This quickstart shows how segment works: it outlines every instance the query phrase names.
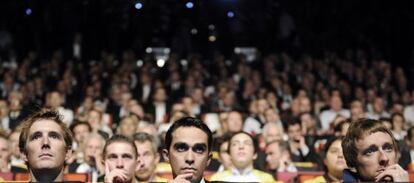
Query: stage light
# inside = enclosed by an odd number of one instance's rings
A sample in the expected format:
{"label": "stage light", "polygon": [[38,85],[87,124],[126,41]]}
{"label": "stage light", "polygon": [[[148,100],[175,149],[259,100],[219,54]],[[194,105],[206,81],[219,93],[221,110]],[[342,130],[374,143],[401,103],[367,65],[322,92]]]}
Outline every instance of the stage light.
{"label": "stage light", "polygon": [[157,66],[161,68],[162,67],[165,65],[166,61],[163,59],[158,59],[157,62]]}
{"label": "stage light", "polygon": [[227,17],[229,18],[233,18],[235,16],[234,12],[230,11],[227,12]]}
{"label": "stage light", "polygon": [[147,47],[146,49],[146,53],[152,53],[152,48],[151,47]]}
{"label": "stage light", "polygon": [[138,59],[136,63],[137,67],[142,67],[143,65],[143,60],[139,59],[139,61]]}
{"label": "stage light", "polygon": [[138,10],[142,9],[143,5],[142,3],[138,2],[135,4],[135,8]]}
{"label": "stage light", "polygon": [[192,2],[188,2],[187,1],[186,6],[188,9],[192,9],[194,5]]}
{"label": "stage light", "polygon": [[28,16],[32,14],[32,9],[31,8],[27,8],[26,11],[26,15],[28,15]]}
{"label": "stage light", "polygon": [[216,41],[216,36],[212,35],[208,37],[208,39],[211,43],[212,42]]}
{"label": "stage light", "polygon": [[211,23],[208,27],[209,30],[214,30],[215,28],[216,27],[212,24]]}
{"label": "stage light", "polygon": [[196,33],[197,35],[198,31],[196,28],[192,28],[190,32],[191,32],[191,34],[195,35]]}

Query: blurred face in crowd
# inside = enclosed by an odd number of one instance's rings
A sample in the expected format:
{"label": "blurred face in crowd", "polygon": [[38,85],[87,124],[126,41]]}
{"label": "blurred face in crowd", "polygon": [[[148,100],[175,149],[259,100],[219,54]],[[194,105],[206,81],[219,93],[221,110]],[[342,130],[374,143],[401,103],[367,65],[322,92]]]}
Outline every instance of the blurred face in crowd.
{"label": "blurred face in crowd", "polygon": [[[0,137],[0,166],[8,166],[10,158],[11,152],[10,145],[7,139]],[[7,167],[0,167],[2,169]]]}
{"label": "blurred face in crowd", "polygon": [[265,111],[265,110],[269,108],[269,106],[268,102],[264,99],[261,99],[257,101],[257,106],[258,112],[259,114],[263,114]]}
{"label": "blurred face in crowd", "polygon": [[393,126],[393,130],[403,130],[403,126],[405,122],[404,123],[404,119],[402,115],[394,115],[392,119],[391,118],[392,122],[391,120]]}
{"label": "blurred face in crowd", "polygon": [[244,169],[253,166],[253,161],[256,159],[257,155],[255,152],[253,140],[248,135],[243,133],[239,133],[239,134],[233,136],[230,140],[230,144],[229,151],[232,162],[235,168],[242,169]]}
{"label": "blurred face in crowd", "polygon": [[242,130],[243,126],[243,121],[242,117],[240,113],[235,111],[233,111],[228,114],[228,115],[227,121],[228,127],[229,132],[238,132]]}
{"label": "blurred face in crowd", "polygon": [[73,133],[75,134],[73,134],[76,141],[80,143],[84,141],[86,137],[90,134],[89,127],[85,124],[81,124],[79,125],[78,125],[73,128]]}
{"label": "blurred face in crowd", "polygon": [[41,119],[33,123],[29,130],[28,137],[26,140],[26,152],[22,154],[24,159],[29,165],[31,170],[58,169],[63,170],[64,162],[71,157],[71,151],[66,145],[64,140],[63,131],[61,127],[54,121],[50,120],[45,120]]}
{"label": "blurred face in crowd", "polygon": [[337,140],[333,142],[327,151],[326,154],[324,161],[325,166],[327,167],[328,173],[339,179],[341,179],[343,170],[346,168],[347,168],[346,162],[344,157],[343,154],[341,143],[343,141],[339,140]]}
{"label": "blurred face in crowd", "polygon": [[299,141],[302,136],[301,130],[301,126],[300,125],[296,123],[297,124],[289,125],[288,126],[288,136],[290,140],[294,140]]}
{"label": "blurred face in crowd", "polygon": [[280,117],[274,109],[270,108],[266,109],[264,115],[267,123],[268,122],[278,122],[280,121]]}
{"label": "blurred face in crowd", "polygon": [[374,111],[378,113],[381,113],[384,109],[384,102],[382,98],[378,97],[376,98],[375,98],[373,106]]}
{"label": "blurred face in crowd", "polygon": [[266,155],[266,161],[268,165],[270,170],[276,170],[279,166],[280,159],[282,155],[282,152],[279,143],[275,142],[276,143],[272,143],[267,146],[265,151]]}
{"label": "blurred face in crowd", "polygon": [[353,101],[351,104],[351,116],[354,120],[357,119],[364,117],[364,111],[362,102],[358,101]]}
{"label": "blurred face in crowd", "polygon": [[102,153],[105,141],[101,138],[97,136],[91,136],[93,137],[88,137],[87,141],[85,142],[84,151],[84,158],[86,163],[92,166],[96,166],[96,163],[100,163],[95,161],[98,159],[99,160],[102,155]]}
{"label": "blurred face in crowd", "polygon": [[153,145],[150,141],[138,142],[140,141],[135,141],[136,147],[137,145],[138,155],[138,159],[139,161],[137,169],[135,173],[135,175],[138,179],[140,181],[150,181],[152,177],[154,174],[155,170],[160,158],[158,152],[154,151],[154,149]]}
{"label": "blurred face in crowd", "polygon": [[342,108],[342,101],[340,97],[338,96],[332,96],[330,102],[330,106],[332,110],[336,111],[340,111]]}
{"label": "blurred face in crowd", "polygon": [[375,132],[364,136],[356,142],[356,146],[358,154],[356,159],[358,163],[356,166],[357,170],[362,177],[366,180],[375,180],[375,177],[382,172],[389,166],[396,164],[398,162],[397,151],[396,147],[393,143],[392,138],[388,133],[382,132]]}
{"label": "blurred face in crowd", "polygon": [[156,89],[154,96],[154,101],[157,102],[164,102],[166,99],[166,93],[165,89],[161,88],[157,88],[159,89]]}
{"label": "blurred face in crowd", "polygon": [[57,92],[53,92],[49,93],[48,97],[48,101],[47,99],[49,107],[56,108],[60,106],[61,104],[61,97],[59,93]]}
{"label": "blurred face in crowd", "polygon": [[265,129],[267,130],[263,132],[265,142],[268,143],[274,141],[279,141],[283,140],[283,135],[281,131],[281,129],[280,129],[276,126],[272,126],[268,128]]}
{"label": "blurred face in crowd", "polygon": [[178,127],[172,134],[172,140],[170,148],[168,150],[164,150],[164,157],[171,165],[174,177],[176,177],[179,175],[187,175],[186,179],[192,182],[199,181],[203,178],[203,172],[210,162],[211,153],[209,152],[208,145],[208,137],[206,133],[200,129],[193,127]]}
{"label": "blurred face in crowd", "polygon": [[20,152],[18,144],[19,144],[19,140],[20,132],[15,132],[17,131],[10,133],[9,139],[11,147],[11,152],[13,156],[18,158],[19,156],[20,158]]}
{"label": "blurred face in crowd", "polygon": [[122,120],[120,126],[119,125],[120,130],[120,134],[128,137],[132,137],[133,134],[137,131],[138,123],[138,119],[132,116],[128,117],[127,117]]}
{"label": "blurred face in crowd", "polygon": [[3,117],[7,116],[9,113],[8,105],[6,101],[4,100],[0,100],[0,118]]}
{"label": "blurred face in crowd", "polygon": [[232,167],[232,164],[230,156],[228,150],[229,143],[230,142],[226,141],[220,145],[219,154],[219,160],[220,162],[226,170]]}
{"label": "blurred face in crowd", "polygon": [[88,115],[88,122],[92,127],[95,130],[99,129],[101,126],[101,113],[95,110],[91,110]]}
{"label": "blurred face in crowd", "polygon": [[311,103],[309,99],[310,98],[304,97],[299,100],[300,106],[300,112],[311,112]]}

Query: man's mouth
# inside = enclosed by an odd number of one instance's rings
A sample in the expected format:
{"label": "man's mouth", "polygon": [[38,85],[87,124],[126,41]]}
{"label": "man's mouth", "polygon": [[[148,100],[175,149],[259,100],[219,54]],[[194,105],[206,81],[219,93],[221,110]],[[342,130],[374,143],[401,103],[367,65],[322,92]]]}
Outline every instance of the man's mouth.
{"label": "man's mouth", "polygon": [[196,172],[196,169],[192,167],[184,167],[186,168],[182,168],[182,171],[185,173],[192,173]]}
{"label": "man's mouth", "polygon": [[42,158],[47,157],[53,157],[53,155],[49,153],[43,153],[38,157]]}

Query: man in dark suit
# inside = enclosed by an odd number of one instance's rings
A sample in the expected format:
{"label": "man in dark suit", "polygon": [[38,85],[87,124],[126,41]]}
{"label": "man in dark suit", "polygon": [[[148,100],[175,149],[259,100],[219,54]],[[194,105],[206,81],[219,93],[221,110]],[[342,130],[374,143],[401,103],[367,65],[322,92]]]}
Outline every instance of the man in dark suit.
{"label": "man in dark suit", "polygon": [[177,182],[184,183],[196,183],[205,182],[203,175],[204,171],[210,163],[212,155],[212,133],[204,122],[198,119],[190,117],[185,117],[173,123],[173,124],[166,133],[165,148],[163,151],[163,156],[171,165],[174,180],[168,182],[173,183]]}
{"label": "man in dark suit", "polygon": [[[411,166],[409,165],[414,163],[414,127],[411,127],[411,128],[407,130],[407,134],[405,138],[405,144],[400,145],[401,152],[401,156],[399,160],[399,165],[403,168],[407,170],[407,169],[411,168],[411,171],[413,167],[409,167]],[[400,142],[399,144],[401,144]]]}

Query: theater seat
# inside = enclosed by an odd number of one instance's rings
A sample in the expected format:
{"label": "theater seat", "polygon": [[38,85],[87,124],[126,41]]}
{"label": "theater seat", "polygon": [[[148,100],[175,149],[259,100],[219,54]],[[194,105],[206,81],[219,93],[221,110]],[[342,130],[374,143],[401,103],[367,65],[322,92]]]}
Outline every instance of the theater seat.
{"label": "theater seat", "polygon": [[[88,182],[88,174],[84,173],[73,173],[69,174],[64,174],[64,179],[68,181],[75,181]],[[28,181],[30,177],[28,173],[16,173],[15,176],[14,180],[17,181]]]}
{"label": "theater seat", "polygon": [[0,182],[8,181],[12,181],[13,179],[14,174],[11,172],[1,172],[0,175]]}
{"label": "theater seat", "polygon": [[71,173],[67,174],[64,174],[64,180],[69,181],[76,181],[85,182],[89,182],[88,175],[89,174],[83,173]]}

